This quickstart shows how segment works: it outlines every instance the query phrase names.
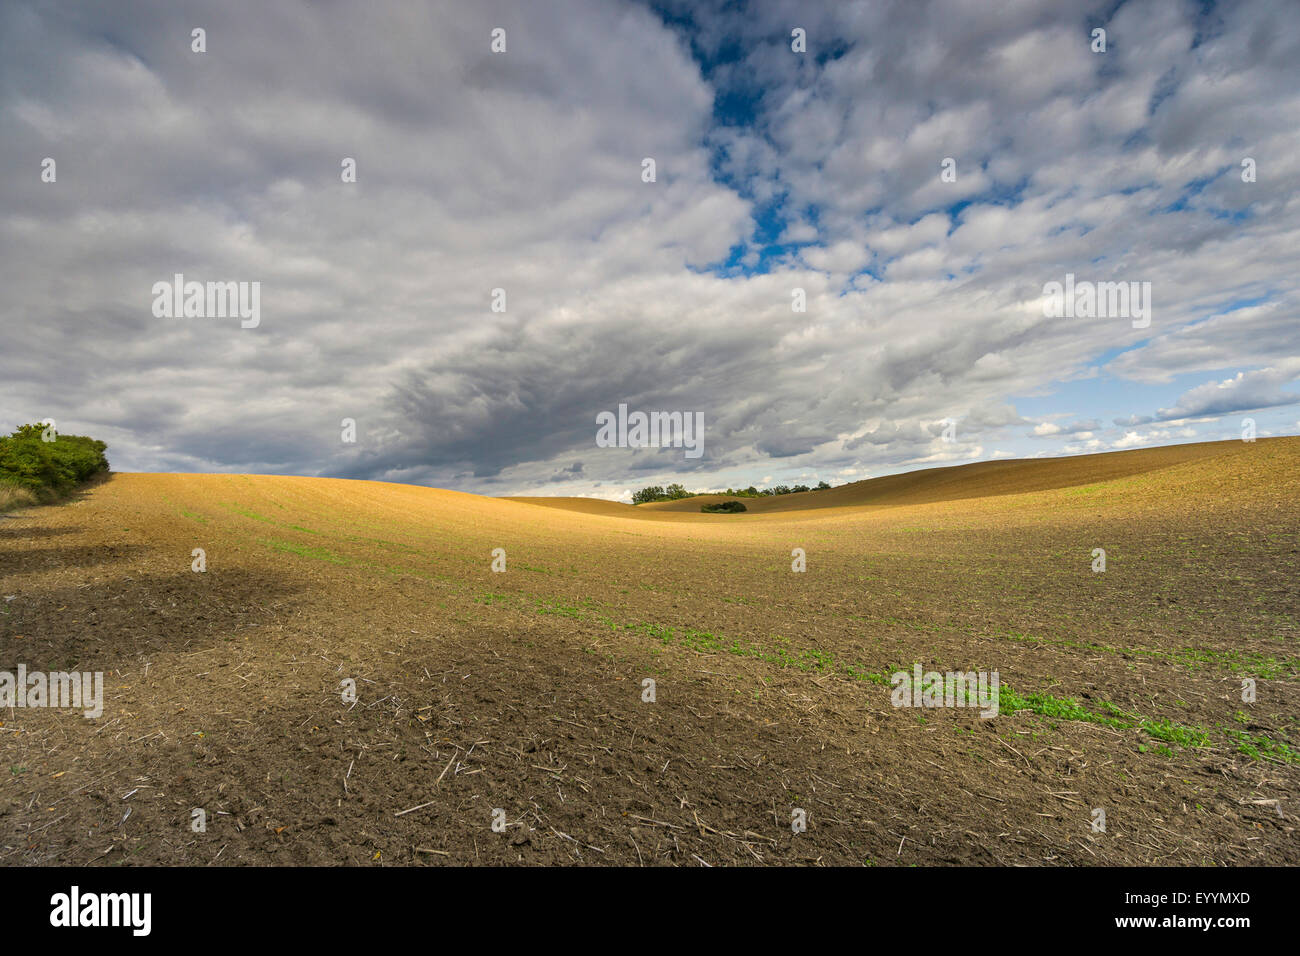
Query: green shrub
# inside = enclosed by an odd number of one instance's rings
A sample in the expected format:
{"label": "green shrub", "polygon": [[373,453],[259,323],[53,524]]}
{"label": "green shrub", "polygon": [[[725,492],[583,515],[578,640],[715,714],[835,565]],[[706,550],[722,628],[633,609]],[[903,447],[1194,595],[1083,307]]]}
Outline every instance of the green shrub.
{"label": "green shrub", "polygon": [[51,430],[52,441],[44,441],[45,427],[37,424],[21,425],[12,435],[0,438],[0,483],[11,489],[22,489],[39,500],[48,500],[68,493],[78,485],[108,470],[104,442],[81,436],[57,435]]}
{"label": "green shrub", "polygon": [[705,513],[715,513],[728,514],[746,512],[747,508],[742,502],[734,500],[717,503],[706,504],[701,507],[701,511]]}

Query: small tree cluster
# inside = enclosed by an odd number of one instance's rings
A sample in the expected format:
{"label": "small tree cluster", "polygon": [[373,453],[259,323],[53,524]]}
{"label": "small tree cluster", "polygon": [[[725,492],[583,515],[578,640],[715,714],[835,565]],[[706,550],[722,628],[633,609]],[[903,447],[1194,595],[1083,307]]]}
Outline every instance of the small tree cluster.
{"label": "small tree cluster", "polygon": [[45,441],[46,427],[38,424],[21,425],[12,435],[0,438],[0,482],[25,489],[45,498],[67,493],[80,483],[108,470],[109,465],[105,457],[106,446],[104,442],[81,436],[59,435],[52,441]]}
{"label": "small tree cluster", "polygon": [[688,492],[680,483],[673,483],[665,488],[661,486],[652,486],[641,489],[633,494],[632,501],[634,505],[658,501],[677,500],[694,496],[693,492]]}

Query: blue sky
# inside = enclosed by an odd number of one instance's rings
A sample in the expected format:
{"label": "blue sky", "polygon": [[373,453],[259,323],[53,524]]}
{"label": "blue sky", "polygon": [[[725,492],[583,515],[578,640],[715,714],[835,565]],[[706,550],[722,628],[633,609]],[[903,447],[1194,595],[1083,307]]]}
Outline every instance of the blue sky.
{"label": "blue sky", "polygon": [[[1246,417],[1262,436],[1300,433],[1300,148],[1300,9],[1293,3],[1090,2],[736,3],[567,1],[554,5],[511,3],[244,8],[138,2],[114,8],[17,0],[0,8],[0,162],[15,173],[0,181],[0,427],[51,417],[62,431],[104,437],[116,469],[290,473],[415,482],[489,494],[573,494],[625,499],[640,486],[680,481],[690,487],[852,480],[919,467],[1239,437]],[[261,324],[152,315],[150,287],[180,272],[197,281],[260,282]],[[598,447],[596,415],[618,407],[704,414],[704,455],[688,460],[679,449]],[[1051,318],[1042,303],[1065,276],[1150,290],[1150,324],[1136,328],[1130,315]],[[42,180],[43,159],[57,159],[57,181]],[[339,176],[344,158],[357,161],[355,183]],[[206,51],[191,49],[194,27],[206,29]],[[343,441],[343,420],[356,421],[356,442]],[[489,48],[496,29],[508,37],[504,53]]]}

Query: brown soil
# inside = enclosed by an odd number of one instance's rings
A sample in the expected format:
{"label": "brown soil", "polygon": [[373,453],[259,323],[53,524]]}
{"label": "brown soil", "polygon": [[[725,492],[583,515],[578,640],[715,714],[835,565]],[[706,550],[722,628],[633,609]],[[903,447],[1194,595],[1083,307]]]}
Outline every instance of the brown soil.
{"label": "brown soil", "polygon": [[[717,516],[578,501],[492,499],[416,487],[334,480],[226,475],[119,475],[70,504],[22,510],[0,520],[0,669],[105,671],[105,710],[98,720],[65,710],[0,710],[0,864],[880,864],[1298,864],[1300,669],[1299,439],[1273,439],[1059,460],[976,465],[821,492],[788,510]],[[991,669],[1032,707],[982,720],[974,710],[892,708],[887,676],[916,662],[932,670]],[[207,573],[190,571],[192,548],[206,549]],[[792,548],[807,551],[807,572],[791,573]],[[505,548],[508,571],[492,573],[492,549]],[[1095,547],[1107,549],[1106,573],[1090,570]],[[1245,677],[1257,680],[1257,702],[1240,700]],[[206,810],[207,832],[192,832],[192,809]],[[1106,811],[1106,833],[1092,832],[1094,807]],[[794,810],[806,811],[807,832],[791,832]],[[656,681],[656,702],[642,703],[644,678]],[[1100,720],[1059,710],[1069,698]],[[358,701],[343,700],[343,680],[356,680]]]}

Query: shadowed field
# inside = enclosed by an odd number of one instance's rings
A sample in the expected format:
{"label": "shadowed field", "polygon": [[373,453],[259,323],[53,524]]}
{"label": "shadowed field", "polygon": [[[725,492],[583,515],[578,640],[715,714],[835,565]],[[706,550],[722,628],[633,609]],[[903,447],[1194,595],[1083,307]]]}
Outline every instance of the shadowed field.
{"label": "shadowed field", "polygon": [[[119,475],[70,505],[23,510],[0,522],[0,669],[105,671],[104,715],[21,709],[0,711],[0,863],[235,863],[996,864],[1299,864],[1300,620],[1300,439],[1270,439],[936,469],[782,498],[746,499],[746,515],[700,515],[711,496],[637,507],[584,499],[494,499],[419,487],[323,479],[229,475]],[[1001,713],[987,720],[968,708],[893,708],[889,675],[913,668],[998,671]],[[205,550],[207,572],[191,571],[194,548]],[[806,812],[807,832],[791,832],[793,811]],[[506,572],[491,571],[495,548],[505,549]],[[206,832],[191,829],[194,808],[206,811]],[[1092,571],[1095,548],[1106,549],[1106,571]],[[806,572],[792,572],[793,550],[806,553]],[[1255,702],[1242,702],[1243,679],[1255,681]]]}

